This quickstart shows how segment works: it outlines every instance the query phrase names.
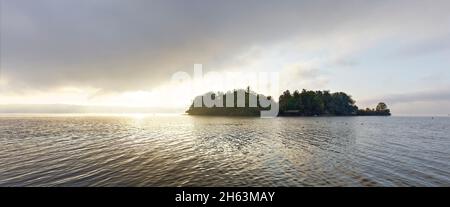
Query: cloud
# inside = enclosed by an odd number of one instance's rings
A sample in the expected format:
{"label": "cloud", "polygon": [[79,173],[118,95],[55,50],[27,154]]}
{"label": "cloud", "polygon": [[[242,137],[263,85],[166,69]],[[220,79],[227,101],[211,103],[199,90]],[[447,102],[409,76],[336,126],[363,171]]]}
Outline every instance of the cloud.
{"label": "cloud", "polygon": [[435,26],[448,17],[449,1],[426,2],[422,1],[281,1],[219,1],[132,1],[106,0],[93,1],[83,0],[78,1],[44,0],[40,1],[24,0],[7,1],[1,0],[1,70],[10,80],[11,90],[22,90],[28,88],[45,90],[66,85],[93,87],[108,91],[118,91],[150,89],[167,81],[176,70],[191,70],[193,63],[202,63],[213,68],[225,68],[235,56],[257,46],[262,47],[282,41],[301,39],[301,51],[308,42],[323,42],[310,46],[318,50],[333,46],[330,56],[343,56],[380,38],[402,32],[410,35],[438,32],[443,29]]}
{"label": "cloud", "polygon": [[450,114],[450,90],[447,88],[440,88],[442,89],[430,90],[415,91],[407,93],[398,93],[388,94],[374,98],[363,100],[358,101],[356,104],[361,108],[367,108],[365,107],[374,108],[380,102],[385,102],[391,110],[394,115],[444,115],[446,116]]}
{"label": "cloud", "polygon": [[430,37],[412,42],[408,44],[408,46],[403,47],[397,50],[396,53],[395,57],[409,58],[413,58],[418,56],[427,55],[443,52],[448,51],[450,50],[450,33],[448,34],[443,35],[436,37]]}
{"label": "cloud", "polygon": [[441,89],[437,90],[416,91],[407,93],[402,93],[388,94],[375,98],[360,101],[361,105],[371,106],[375,106],[379,102],[384,102],[390,105],[400,105],[411,104],[419,102],[437,103],[442,102],[450,102],[450,89]]}
{"label": "cloud", "polygon": [[422,91],[409,93],[401,94],[396,94],[390,95],[386,97],[386,101],[387,101],[393,104],[400,103],[416,102],[421,101],[429,102],[440,101],[450,101],[450,89],[445,89],[447,90],[427,91]]}
{"label": "cloud", "polygon": [[[190,1],[172,0],[156,1],[138,0],[129,1],[115,0],[40,0],[0,0],[0,103],[56,103],[90,105],[119,103],[125,105],[131,102],[143,105],[165,95],[178,92],[189,98],[194,94],[176,89],[170,85],[171,75],[178,71],[192,72],[194,63],[202,63],[205,71],[234,71],[243,72],[270,71],[281,72],[280,89],[328,89],[334,91],[344,91],[353,95],[368,98],[359,106],[373,106],[379,101],[384,101],[400,112],[413,103],[419,108],[429,103],[449,103],[448,91],[439,89],[450,80],[445,70],[449,63],[434,57],[448,53],[450,38],[450,2],[446,0],[423,1],[419,0],[375,1],[359,1],[354,0],[334,1],[329,0],[307,1],[292,0],[282,1],[216,1],[196,0]],[[373,97],[379,95],[378,91],[399,91],[399,93]],[[382,84],[386,77],[393,82],[388,86]],[[421,91],[421,84],[435,91]],[[419,79],[421,83],[416,85],[409,83]],[[403,91],[420,91],[412,93],[400,93]],[[429,55],[427,59],[416,57]],[[409,107],[409,111],[418,111]],[[143,97],[139,94],[150,94]]]}
{"label": "cloud", "polygon": [[287,66],[281,73],[280,76],[281,81],[280,85],[281,89],[299,90],[304,89],[324,89],[329,81],[329,78],[325,74],[320,68],[320,64],[319,66],[316,60],[312,62],[299,63]]}

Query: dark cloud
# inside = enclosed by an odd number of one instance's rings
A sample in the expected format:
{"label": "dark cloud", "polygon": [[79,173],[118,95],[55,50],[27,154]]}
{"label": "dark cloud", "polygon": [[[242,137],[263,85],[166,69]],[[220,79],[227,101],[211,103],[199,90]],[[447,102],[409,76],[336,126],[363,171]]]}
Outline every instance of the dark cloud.
{"label": "dark cloud", "polygon": [[89,0],[1,0],[1,46],[1,70],[9,80],[12,91],[27,88],[44,89],[66,85],[86,86],[115,91],[151,88],[169,79],[172,73],[179,70],[191,71],[194,63],[201,63],[212,68],[227,64],[227,60],[233,59],[234,55],[254,45],[263,45],[295,37],[304,39],[341,30],[350,30],[363,31],[370,28],[384,32],[391,32],[397,29],[412,33],[428,28],[421,27],[448,17],[449,1],[433,1],[428,3],[424,1],[283,1],[216,1],[196,0],[192,1],[104,0],[93,1]]}

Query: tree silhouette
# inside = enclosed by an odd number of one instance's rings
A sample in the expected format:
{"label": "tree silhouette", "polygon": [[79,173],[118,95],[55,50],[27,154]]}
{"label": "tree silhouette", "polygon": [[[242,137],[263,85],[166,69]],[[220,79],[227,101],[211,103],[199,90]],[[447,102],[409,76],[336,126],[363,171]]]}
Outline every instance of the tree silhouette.
{"label": "tree silhouette", "polygon": [[[279,98],[279,116],[351,116],[355,115],[368,116],[391,116],[390,111],[385,103],[381,102],[373,109],[368,108],[364,110],[359,110],[351,96],[343,92],[330,93],[330,91],[315,91],[303,89],[300,93],[297,89],[292,93],[288,90],[284,91]],[[204,95],[210,97],[214,100],[223,103],[223,107],[206,107],[203,102],[202,107],[195,107],[193,103],[186,112],[191,115],[209,115],[232,116],[259,116],[262,110],[269,110],[271,107],[261,107],[259,100],[260,97],[269,100],[273,102],[272,97],[258,94],[250,90],[250,86],[245,89],[235,89],[226,93],[220,92],[216,93],[210,92]],[[245,94],[245,107],[238,107],[238,94]],[[227,97],[230,97],[234,99],[233,106],[227,108]],[[250,100],[257,100],[256,107],[251,107],[249,104]]]}
{"label": "tree silhouette", "polygon": [[376,111],[383,111],[387,109],[387,105],[385,103],[381,102],[376,106]]}
{"label": "tree silhouette", "polygon": [[[262,110],[270,110],[270,107],[263,107],[260,105],[259,98],[273,101],[271,97],[267,97],[261,94],[257,94],[249,89],[251,88],[247,86],[247,89],[235,89],[232,91],[228,91],[227,93],[219,92],[217,94],[212,92],[204,94],[202,97],[207,96],[211,96],[213,100],[222,100],[223,107],[206,107],[203,101],[202,107],[195,107],[193,102],[190,107],[186,112],[191,115],[208,115],[217,116],[215,115],[224,116],[259,116]],[[245,99],[245,107],[238,107],[238,101],[239,95],[237,94],[244,94]],[[227,107],[227,97],[233,98],[233,102],[231,107]],[[250,100],[257,100],[256,107],[250,107]]]}
{"label": "tree silhouette", "polygon": [[358,115],[365,116],[389,116],[391,115],[390,110],[385,103],[381,102],[375,107],[377,108],[373,109],[367,108],[364,110],[358,110]]}
{"label": "tree silhouette", "polygon": [[279,97],[280,103],[280,115],[293,116],[309,116],[332,115],[344,116],[347,115],[356,115],[357,111],[357,108],[354,104],[354,100],[348,95],[342,92],[334,93],[332,94],[328,91],[309,91],[303,88],[302,92],[294,91],[293,95],[290,94],[289,90],[287,90]]}

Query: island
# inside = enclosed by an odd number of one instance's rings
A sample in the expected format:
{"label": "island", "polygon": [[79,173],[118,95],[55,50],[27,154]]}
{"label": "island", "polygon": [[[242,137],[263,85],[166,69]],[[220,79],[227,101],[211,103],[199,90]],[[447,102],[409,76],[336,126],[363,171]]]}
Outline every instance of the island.
{"label": "island", "polygon": [[[211,92],[195,97],[194,101],[186,112],[189,115],[222,116],[259,116],[261,111],[270,109],[274,104],[278,104],[279,110],[278,116],[389,116],[392,114],[385,103],[381,102],[373,109],[368,108],[359,110],[351,96],[343,92],[338,92],[332,93],[329,91],[315,91],[303,89],[301,92],[296,90],[292,93],[288,90],[284,91],[276,103],[271,97],[251,91],[249,87],[246,89],[236,89],[225,93],[221,92],[216,93]],[[211,102],[215,104],[207,103],[203,101],[205,97]],[[267,101],[271,102],[268,106]],[[242,100],[240,103],[238,100]]]}
{"label": "island", "polygon": [[[273,101],[271,96],[265,96],[262,94],[258,94],[248,88],[247,90],[241,89],[236,89],[225,93],[221,92],[216,93],[212,92],[207,93],[201,96],[197,96],[194,100],[190,107],[186,112],[187,114],[192,115],[199,115],[222,116],[259,116],[262,110],[269,110],[271,106],[267,107],[263,107],[259,100],[264,99],[271,101]],[[195,100],[202,99],[202,97],[209,97],[217,103],[221,103],[209,107],[202,100],[200,108],[194,104]],[[251,106],[250,100],[256,100],[256,106]],[[239,104],[238,102],[240,94],[244,101]],[[226,98],[229,97],[229,100]]]}

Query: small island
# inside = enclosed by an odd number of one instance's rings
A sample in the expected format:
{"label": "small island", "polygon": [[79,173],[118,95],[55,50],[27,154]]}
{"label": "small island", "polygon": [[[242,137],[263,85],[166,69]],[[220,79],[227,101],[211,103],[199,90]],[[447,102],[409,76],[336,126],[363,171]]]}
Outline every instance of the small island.
{"label": "small island", "polygon": [[[373,109],[368,108],[364,109],[358,109],[352,97],[343,92],[338,92],[332,93],[329,91],[315,91],[303,89],[301,92],[296,90],[292,93],[288,90],[284,91],[276,103],[271,97],[256,93],[249,88],[245,89],[236,89],[225,93],[221,92],[216,93],[212,92],[207,93],[194,99],[201,101],[200,105],[195,105],[195,100],[186,112],[190,115],[221,116],[259,116],[261,111],[270,109],[274,104],[278,104],[279,109],[278,116],[391,116],[390,111],[385,103],[381,102]],[[217,104],[211,106],[203,102],[203,97],[207,97]],[[272,103],[267,107],[267,103],[263,104],[260,100],[266,100]],[[245,101],[241,103],[237,102],[239,96]],[[228,96],[230,100],[226,101]]]}
{"label": "small island", "polygon": [[[202,100],[201,107],[196,107],[193,102],[190,107],[186,112],[187,114],[192,115],[198,115],[221,116],[259,116],[262,110],[267,110],[271,107],[263,107],[259,101],[259,98],[268,100],[272,102],[272,97],[256,93],[247,88],[247,90],[241,89],[236,89],[225,93],[221,92],[216,93],[212,92],[207,93],[201,96],[197,96],[196,99],[200,99],[203,97],[211,97],[211,99],[216,101],[216,103],[221,103],[220,107],[216,105],[208,108]],[[241,106],[238,102],[238,98],[241,93],[244,100]],[[251,107],[250,100],[256,100],[256,106]],[[229,99],[227,102],[227,97],[232,97],[231,104]],[[230,108],[230,104],[232,105]]]}

